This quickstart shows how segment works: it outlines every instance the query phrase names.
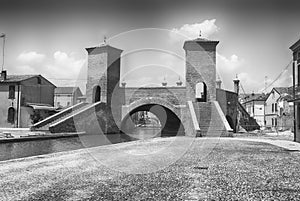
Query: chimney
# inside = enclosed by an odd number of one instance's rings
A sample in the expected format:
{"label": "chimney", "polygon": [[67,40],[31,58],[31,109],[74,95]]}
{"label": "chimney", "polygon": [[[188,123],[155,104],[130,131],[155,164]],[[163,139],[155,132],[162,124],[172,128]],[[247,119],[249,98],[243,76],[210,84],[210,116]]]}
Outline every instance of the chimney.
{"label": "chimney", "polygon": [[237,78],[233,80],[234,84],[234,92],[238,94],[239,94],[239,84],[240,80],[236,77]]}
{"label": "chimney", "polygon": [[6,70],[2,70],[1,73],[1,75],[0,80],[3,81],[7,79],[7,71]]}

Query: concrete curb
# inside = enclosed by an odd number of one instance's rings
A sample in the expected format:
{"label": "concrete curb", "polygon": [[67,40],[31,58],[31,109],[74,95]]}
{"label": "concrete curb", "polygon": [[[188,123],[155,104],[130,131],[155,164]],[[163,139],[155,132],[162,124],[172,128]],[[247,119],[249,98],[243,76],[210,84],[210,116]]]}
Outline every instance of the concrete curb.
{"label": "concrete curb", "polygon": [[250,138],[236,138],[232,137],[234,138],[221,138],[222,140],[224,139],[229,140],[233,140],[248,141],[259,142],[271,144],[275,146],[281,147],[290,151],[300,151],[300,143],[284,140],[276,140],[268,139]]}

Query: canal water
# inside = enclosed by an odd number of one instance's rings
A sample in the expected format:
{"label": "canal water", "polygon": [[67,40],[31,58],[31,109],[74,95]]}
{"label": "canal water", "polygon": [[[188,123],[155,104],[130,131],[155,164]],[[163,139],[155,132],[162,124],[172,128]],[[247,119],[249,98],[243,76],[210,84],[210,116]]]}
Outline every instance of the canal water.
{"label": "canal water", "polygon": [[148,129],[150,128],[138,128],[135,132],[129,135],[125,135],[115,134],[107,136],[91,135],[86,135],[78,137],[73,137],[53,139],[38,140],[17,142],[0,143],[0,161],[12,159],[52,153],[73,150],[84,148],[106,145],[129,141],[146,139],[156,137],[158,137],[157,133],[160,131],[156,128]]}

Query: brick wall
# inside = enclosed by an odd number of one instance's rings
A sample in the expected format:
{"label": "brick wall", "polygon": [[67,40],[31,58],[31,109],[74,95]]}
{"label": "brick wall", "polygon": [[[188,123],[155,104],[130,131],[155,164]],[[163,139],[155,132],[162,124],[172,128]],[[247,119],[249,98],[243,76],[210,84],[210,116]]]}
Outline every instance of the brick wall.
{"label": "brick wall", "polygon": [[100,97],[101,102],[106,102],[110,101],[111,94],[114,89],[118,84],[120,76],[120,55],[122,52],[122,50],[113,47],[106,45],[108,46],[103,46],[91,48],[87,48],[88,54],[88,74],[87,79],[86,92],[87,102],[92,103],[93,101],[93,91],[96,86],[100,86],[101,90],[101,99]]}
{"label": "brick wall", "polygon": [[190,100],[195,101],[195,94],[196,84],[200,82],[204,82],[207,87],[207,101],[212,101],[216,100],[216,46],[219,42],[217,41],[193,40],[191,41],[185,41],[184,48],[186,52],[186,75],[187,97]]}
{"label": "brick wall", "polygon": [[231,127],[235,132],[237,120],[238,102],[238,97],[236,93],[229,91],[228,91],[221,89],[216,89],[216,98],[219,103],[219,104],[229,123]]}
{"label": "brick wall", "polygon": [[144,87],[142,88],[125,88],[125,104],[127,105],[133,102],[141,99],[146,97],[150,97],[161,98],[172,104],[177,105],[186,105],[186,88],[184,87],[160,87],[154,88],[148,87]]}

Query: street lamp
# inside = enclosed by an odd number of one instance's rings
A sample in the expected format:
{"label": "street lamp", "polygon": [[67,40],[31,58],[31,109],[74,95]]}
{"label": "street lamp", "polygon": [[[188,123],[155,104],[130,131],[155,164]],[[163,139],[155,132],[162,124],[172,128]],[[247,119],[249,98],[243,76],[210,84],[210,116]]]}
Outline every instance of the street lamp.
{"label": "street lamp", "polygon": [[3,71],[4,65],[4,58],[5,44],[5,36],[7,36],[3,33],[1,33],[0,36],[0,38],[3,38],[3,57],[2,64],[1,73]]}

